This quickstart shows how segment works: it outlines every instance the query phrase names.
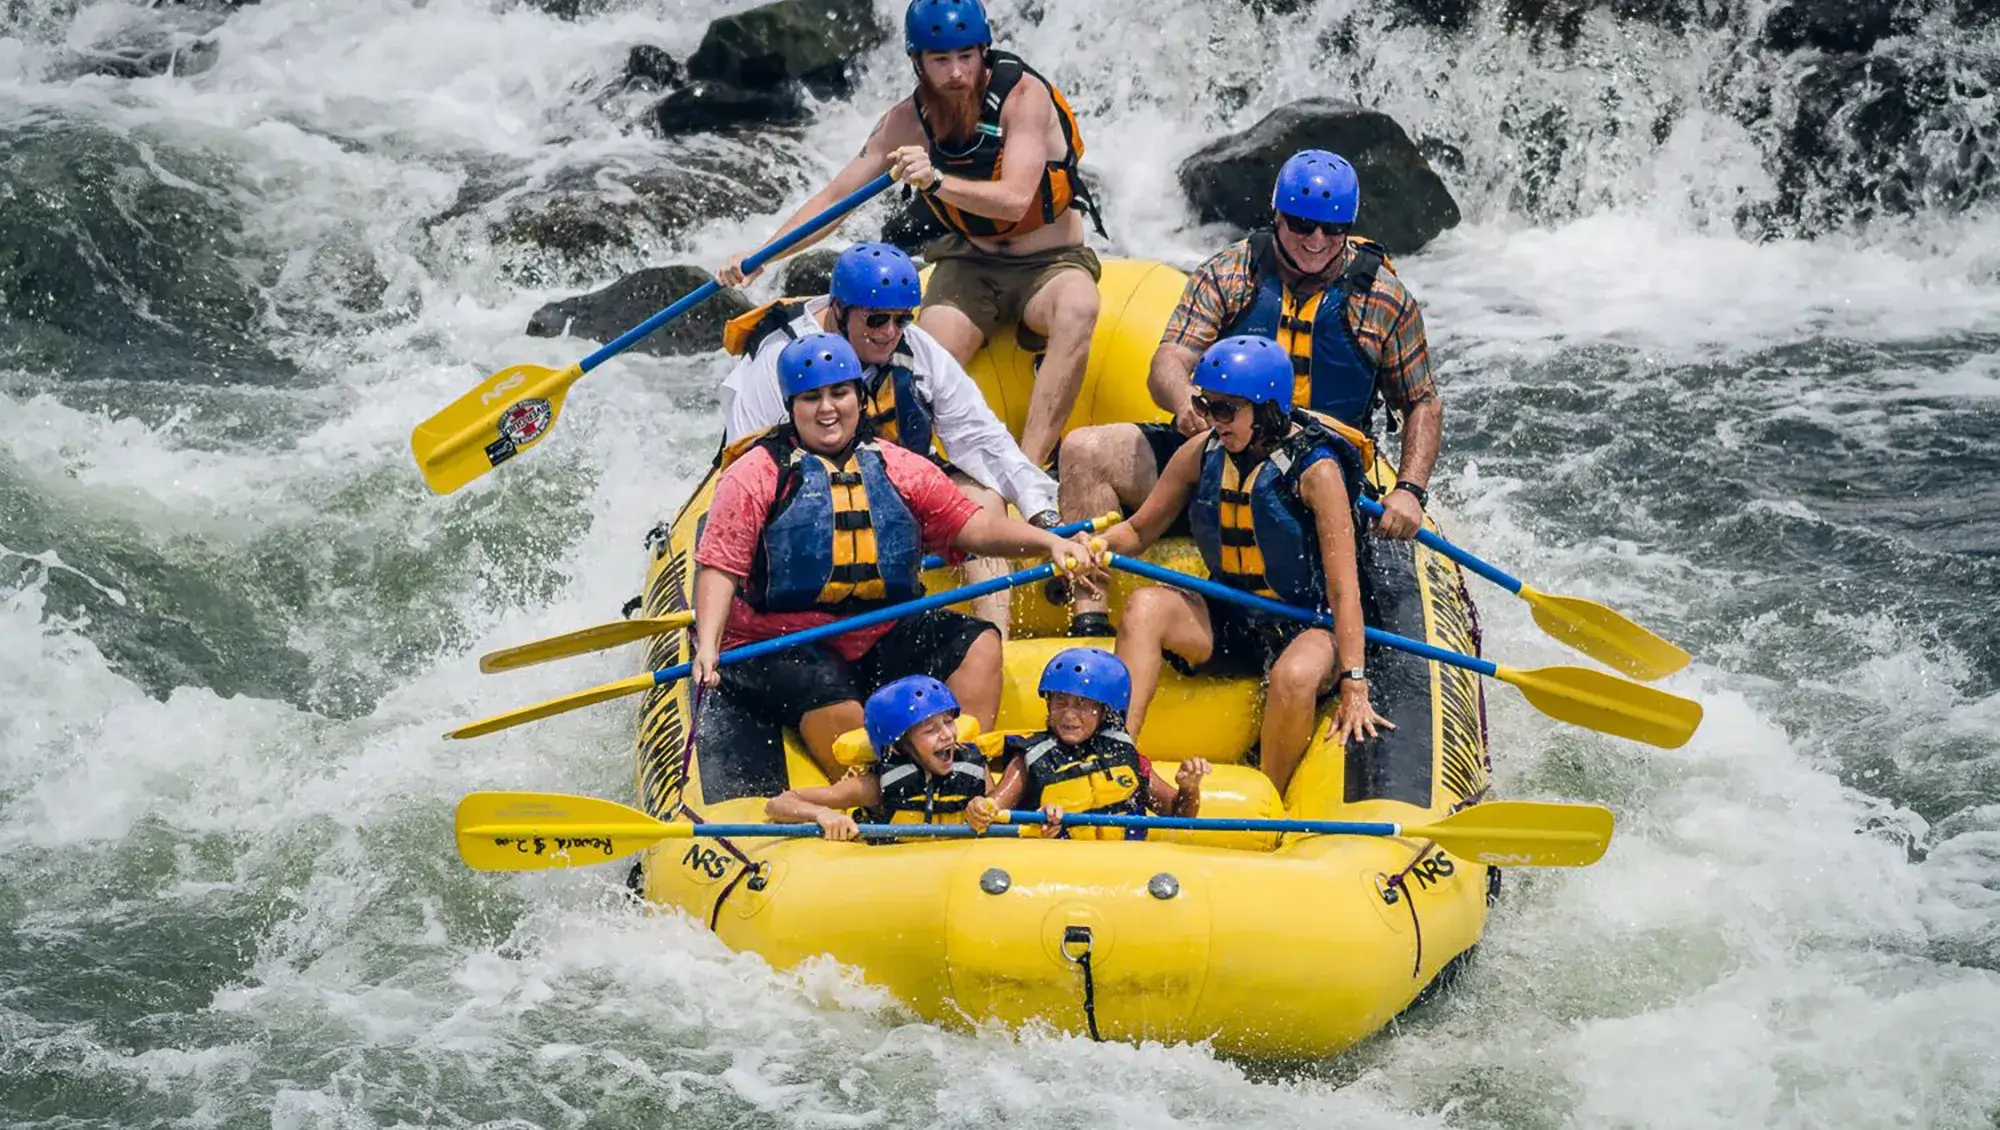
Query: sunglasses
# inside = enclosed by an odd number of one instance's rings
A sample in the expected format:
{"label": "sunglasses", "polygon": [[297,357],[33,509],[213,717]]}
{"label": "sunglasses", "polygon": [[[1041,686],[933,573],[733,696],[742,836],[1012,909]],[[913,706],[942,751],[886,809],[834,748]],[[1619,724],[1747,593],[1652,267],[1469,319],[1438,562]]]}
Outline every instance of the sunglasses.
{"label": "sunglasses", "polygon": [[1197,393],[1191,399],[1191,404],[1202,416],[1219,424],[1228,424],[1235,416],[1239,408],[1239,404],[1228,401],[1212,400]]}
{"label": "sunglasses", "polygon": [[879,329],[892,323],[900,330],[910,325],[915,319],[914,313],[908,311],[894,312],[873,312],[863,315],[864,324],[871,329]]}
{"label": "sunglasses", "polygon": [[1288,231],[1297,236],[1306,237],[1321,231],[1330,237],[1341,237],[1347,235],[1351,228],[1351,224],[1325,222],[1308,219],[1285,213],[1279,213],[1280,218]]}

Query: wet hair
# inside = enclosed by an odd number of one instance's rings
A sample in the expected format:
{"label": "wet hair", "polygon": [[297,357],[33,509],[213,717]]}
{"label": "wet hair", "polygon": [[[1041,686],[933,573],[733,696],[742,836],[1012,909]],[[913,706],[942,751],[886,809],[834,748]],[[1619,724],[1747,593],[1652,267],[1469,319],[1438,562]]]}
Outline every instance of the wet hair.
{"label": "wet hair", "polygon": [[1252,404],[1252,441],[1259,444],[1274,443],[1285,435],[1289,429],[1291,415],[1276,402],[1265,401]]}

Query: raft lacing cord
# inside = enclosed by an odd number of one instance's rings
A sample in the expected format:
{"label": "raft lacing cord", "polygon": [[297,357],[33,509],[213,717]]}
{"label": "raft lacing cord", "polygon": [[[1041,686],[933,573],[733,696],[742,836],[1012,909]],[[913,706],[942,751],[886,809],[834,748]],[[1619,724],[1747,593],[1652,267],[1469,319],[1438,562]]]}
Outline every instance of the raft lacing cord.
{"label": "raft lacing cord", "polygon": [[[1094,1007],[1094,981],[1091,963],[1092,936],[1089,926],[1066,926],[1061,948],[1063,956],[1080,967],[1083,980],[1083,1007],[1087,1023],[1088,1034],[1094,1042],[1102,1042]],[[1077,956],[1071,956],[1071,944],[1081,944],[1081,949]]]}
{"label": "raft lacing cord", "polygon": [[[698,720],[707,689],[705,684],[696,683],[691,696],[687,734],[681,754],[681,767],[682,795],[677,804],[677,813],[688,817],[691,823],[699,825],[708,822],[687,803],[685,792],[691,766],[692,751],[698,731]],[[714,842],[738,861],[741,867],[736,875],[719,894],[712,908],[708,925],[712,932],[716,927],[722,905],[745,878],[760,873],[762,868],[725,837],[712,837]]]}
{"label": "raft lacing cord", "polygon": [[[1410,862],[1401,870],[1385,878],[1384,885],[1395,891],[1410,910],[1415,937],[1416,955],[1412,974],[1413,978],[1420,974],[1422,962],[1422,943],[1421,926],[1412,892],[1405,880],[1409,873],[1428,856],[1435,846],[1435,841],[1425,840],[1421,844]],[[1451,807],[1449,814],[1454,814],[1480,801],[1492,787],[1490,782],[1470,796]]]}

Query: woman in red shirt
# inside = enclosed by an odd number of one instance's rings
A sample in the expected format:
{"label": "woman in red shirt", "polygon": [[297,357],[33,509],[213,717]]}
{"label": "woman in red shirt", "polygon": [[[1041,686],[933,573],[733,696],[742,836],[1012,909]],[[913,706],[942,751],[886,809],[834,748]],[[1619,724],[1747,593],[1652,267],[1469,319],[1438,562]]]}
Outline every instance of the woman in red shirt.
{"label": "woman in red shirt", "polygon": [[721,474],[696,551],[694,680],[719,690],[751,713],[797,729],[815,760],[831,773],[839,771],[831,749],[837,736],[862,725],[862,701],[877,685],[919,673],[944,681],[981,726],[991,727],[1000,698],[1001,642],[992,624],[957,612],[935,610],[725,667],[716,662],[723,649],[812,627],[922,595],[920,560],[927,551],[1012,557],[1045,551],[1063,569],[1088,565],[1088,550],[1021,521],[982,512],[929,460],[893,444],[878,443],[861,425],[861,364],[844,337],[818,333],[793,342],[780,354],[779,377],[792,420],[771,430]]}

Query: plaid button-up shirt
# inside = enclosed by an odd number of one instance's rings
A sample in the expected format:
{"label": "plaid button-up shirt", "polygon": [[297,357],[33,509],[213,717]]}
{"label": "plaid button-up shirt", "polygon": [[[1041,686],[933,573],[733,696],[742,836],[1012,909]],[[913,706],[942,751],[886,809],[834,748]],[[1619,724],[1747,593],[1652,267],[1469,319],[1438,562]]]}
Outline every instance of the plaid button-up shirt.
{"label": "plaid button-up shirt", "polygon": [[[1400,414],[1437,393],[1419,304],[1385,263],[1369,292],[1348,303],[1349,318],[1365,362],[1374,366],[1378,374],[1378,389],[1387,407]],[[1246,239],[1228,246],[1205,261],[1189,279],[1164,332],[1160,343],[1182,346],[1199,354],[1215,343],[1226,328],[1252,304],[1257,290],[1250,242]],[[1337,280],[1355,255],[1351,240],[1322,277]]]}

